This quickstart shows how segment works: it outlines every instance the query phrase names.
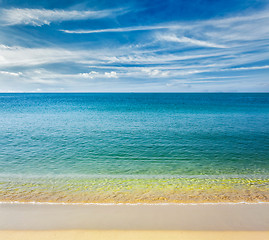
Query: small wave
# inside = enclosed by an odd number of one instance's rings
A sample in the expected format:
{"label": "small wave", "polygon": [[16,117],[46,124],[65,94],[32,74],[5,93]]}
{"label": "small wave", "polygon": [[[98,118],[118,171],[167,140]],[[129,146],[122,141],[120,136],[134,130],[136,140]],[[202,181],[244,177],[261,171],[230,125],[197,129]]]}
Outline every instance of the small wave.
{"label": "small wave", "polygon": [[29,202],[11,201],[2,201],[0,204],[4,204],[2,205],[9,204],[14,204],[21,205],[19,204],[34,205],[77,205],[104,206],[136,206],[140,205],[151,206],[160,206],[181,205],[246,205],[244,204],[250,205],[265,204],[269,204],[269,202],[261,202],[263,201],[255,202],[244,202],[246,201],[238,202],[209,202],[189,203],[89,203],[84,203],[76,202],[72,203],[68,202],[37,202],[33,201]]}

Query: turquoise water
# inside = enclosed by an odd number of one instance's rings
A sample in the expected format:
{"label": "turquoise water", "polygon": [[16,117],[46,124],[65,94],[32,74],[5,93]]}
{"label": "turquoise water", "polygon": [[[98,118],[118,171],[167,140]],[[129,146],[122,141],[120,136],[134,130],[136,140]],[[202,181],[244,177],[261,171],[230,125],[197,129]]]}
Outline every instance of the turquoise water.
{"label": "turquoise water", "polygon": [[[69,187],[75,186],[78,180],[85,187],[97,179],[105,179],[113,182],[134,179],[138,181],[145,179],[175,179],[232,179],[237,178],[241,179],[260,180],[269,179],[269,94],[240,93],[236,94],[199,94],[193,93],[189,94],[163,93],[158,94],[142,93],[129,93],[55,94],[38,94],[0,94],[0,181],[2,185],[2,198],[10,195],[12,199],[16,199],[15,193],[10,190],[16,186],[26,195],[33,190],[34,182],[39,182],[39,186],[49,192],[53,188],[59,188],[58,192],[67,190],[65,184],[69,181]],[[43,182],[52,184],[44,187]],[[265,183],[263,187],[269,186]]]}

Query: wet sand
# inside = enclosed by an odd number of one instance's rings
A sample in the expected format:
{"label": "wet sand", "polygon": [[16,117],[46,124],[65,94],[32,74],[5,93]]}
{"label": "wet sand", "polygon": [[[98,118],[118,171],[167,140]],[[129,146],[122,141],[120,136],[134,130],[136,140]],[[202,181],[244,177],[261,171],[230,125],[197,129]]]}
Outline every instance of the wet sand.
{"label": "wet sand", "polygon": [[252,204],[248,203],[230,204],[225,203],[219,204],[135,204],[90,204],[86,205],[76,204],[60,204],[6,203],[0,203],[0,229],[3,230],[102,230],[140,230],[191,231],[269,231],[269,203],[260,203]]}

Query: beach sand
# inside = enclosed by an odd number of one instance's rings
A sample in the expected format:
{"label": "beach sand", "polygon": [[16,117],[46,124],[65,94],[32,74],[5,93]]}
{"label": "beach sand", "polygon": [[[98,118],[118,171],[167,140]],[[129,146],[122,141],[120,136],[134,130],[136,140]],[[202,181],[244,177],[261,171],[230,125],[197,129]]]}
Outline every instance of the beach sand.
{"label": "beach sand", "polygon": [[210,231],[269,231],[269,203],[244,203],[196,204],[64,204],[32,203],[0,203],[0,230],[68,230],[72,229],[91,230],[151,230]]}
{"label": "beach sand", "polygon": [[0,231],[0,239],[11,240],[49,240],[53,239],[60,240],[87,240],[91,239],[104,240],[128,240],[169,240],[252,240],[256,239],[263,240],[269,240],[269,231],[108,231],[74,230],[67,230],[65,231]]}
{"label": "beach sand", "polygon": [[37,239],[41,240],[54,239],[60,240],[109,239],[152,239],[156,240],[161,239],[178,239],[182,240],[189,239],[220,239],[245,239],[269,239],[269,203],[251,203],[187,204],[75,204],[26,203],[25,203],[0,203],[0,239],[11,240],[30,240]]}

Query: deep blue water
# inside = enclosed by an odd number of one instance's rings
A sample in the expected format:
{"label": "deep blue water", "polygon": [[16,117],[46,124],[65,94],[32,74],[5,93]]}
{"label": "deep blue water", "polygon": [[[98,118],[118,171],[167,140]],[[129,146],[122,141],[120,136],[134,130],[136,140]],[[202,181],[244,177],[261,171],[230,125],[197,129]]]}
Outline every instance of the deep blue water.
{"label": "deep blue water", "polygon": [[269,94],[241,93],[180,94],[174,93],[129,93],[123,94],[119,93],[51,94],[30,94],[0,94],[0,176],[41,176],[50,175],[79,176],[147,176],[217,176],[244,175],[269,176]]}

